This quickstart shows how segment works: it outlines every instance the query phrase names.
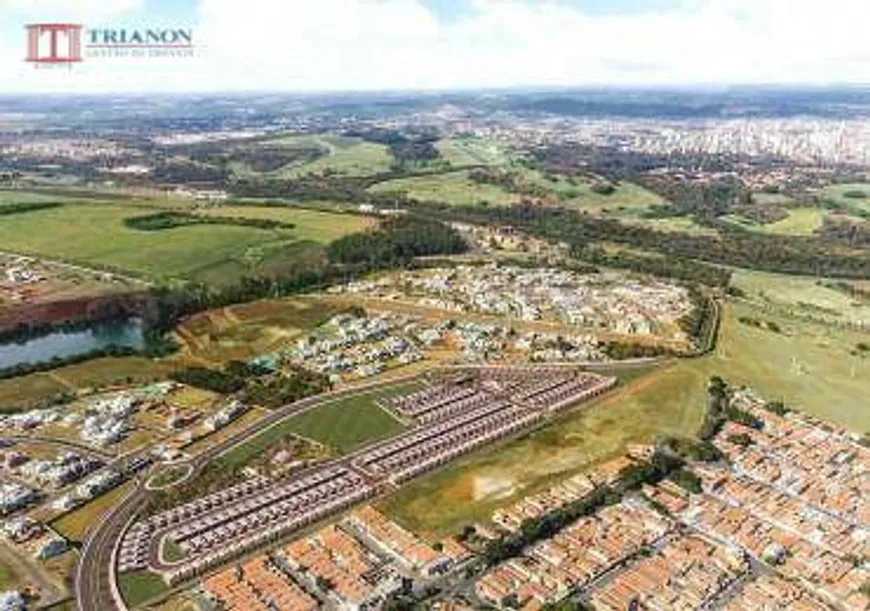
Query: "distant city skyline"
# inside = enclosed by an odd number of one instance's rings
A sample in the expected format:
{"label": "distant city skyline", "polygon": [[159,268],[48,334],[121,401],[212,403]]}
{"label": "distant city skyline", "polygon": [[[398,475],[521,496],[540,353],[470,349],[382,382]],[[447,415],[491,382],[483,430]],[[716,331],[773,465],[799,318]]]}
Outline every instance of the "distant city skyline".
{"label": "distant city skyline", "polygon": [[[870,83],[870,49],[864,41],[870,6],[865,0],[829,0],[825,2],[782,0],[501,0],[117,0],[110,2],[94,0],[0,0],[4,22],[0,29],[0,93],[55,92],[82,93],[119,92],[274,91],[298,92],[542,88],[597,86],[698,86],[740,84],[778,84],[813,85]],[[24,62],[26,42],[24,24],[45,21],[73,21],[89,27],[191,27],[196,48],[193,58],[90,58],[70,70],[38,69]]]}

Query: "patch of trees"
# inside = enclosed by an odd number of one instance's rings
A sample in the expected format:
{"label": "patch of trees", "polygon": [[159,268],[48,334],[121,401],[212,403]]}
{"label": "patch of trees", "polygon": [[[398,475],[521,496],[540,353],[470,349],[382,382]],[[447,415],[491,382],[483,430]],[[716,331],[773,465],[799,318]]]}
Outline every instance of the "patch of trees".
{"label": "patch of trees", "polygon": [[646,345],[634,343],[627,343],[612,341],[606,344],[604,350],[608,357],[614,360],[623,360],[643,358],[653,358],[665,356],[673,356],[674,352],[666,348],[656,345]]}
{"label": "patch of trees", "polygon": [[302,398],[327,391],[331,387],[327,376],[300,368],[295,368],[289,371],[274,373],[267,369],[239,361],[229,361],[222,371],[203,367],[191,367],[170,373],[169,377],[178,382],[220,394],[235,394],[245,402],[269,408],[277,408],[296,401]]}
{"label": "patch of trees", "polygon": [[763,321],[753,317],[742,316],[738,317],[738,321],[743,324],[764,330],[768,330],[775,333],[782,333],[782,329],[779,324],[773,321]]}
{"label": "patch of trees", "polygon": [[692,471],[685,468],[681,468],[672,473],[669,477],[670,480],[690,493],[699,494],[703,491],[701,479],[695,474]]}
{"label": "patch of trees", "polygon": [[2,205],[0,205],[0,216],[6,216],[10,215],[49,209],[55,208],[65,205],[61,202],[18,202]]}
{"label": "patch of trees", "polygon": [[436,220],[409,216],[389,220],[378,228],[343,237],[331,243],[327,249],[329,260],[337,263],[377,267],[404,264],[409,263],[413,257],[449,254],[457,254],[467,251],[469,246],[456,230]]}
{"label": "patch of trees", "polygon": [[573,257],[584,260],[596,265],[629,269],[636,272],[677,279],[688,282],[720,287],[728,286],[732,275],[730,271],[724,268],[718,267],[679,257],[670,256],[640,255],[624,251],[608,254],[603,248],[585,245],[585,243],[574,243],[570,251]]}
{"label": "patch of trees", "polygon": [[738,209],[751,209],[751,192],[737,179],[723,179],[712,183],[681,180],[668,176],[637,176],[634,181],[671,202],[671,206],[678,212],[684,215],[691,215],[700,221],[710,220]]}
{"label": "patch of trees", "polygon": [[225,167],[231,163],[239,163],[247,165],[255,172],[272,172],[290,164],[303,164],[312,162],[327,154],[326,150],[315,145],[307,146],[298,146],[260,145],[240,147],[226,151],[224,142],[219,145],[212,144],[193,148],[188,154],[193,161]]}
{"label": "patch of trees", "polygon": [[192,184],[190,183],[213,185],[220,185],[228,179],[229,175],[226,169],[198,163],[166,163],[153,168],[151,175],[152,180],[158,183],[181,184]]}
{"label": "patch of trees", "polygon": [[270,219],[259,219],[238,217],[204,216],[175,211],[165,211],[148,215],[124,218],[124,225],[130,228],[141,231],[158,231],[193,225],[231,225],[256,228],[265,230],[282,229],[294,229],[294,224]]}
{"label": "patch of trees", "polygon": [[407,164],[431,162],[440,158],[440,152],[435,145],[438,139],[438,135],[428,133],[408,135],[394,130],[379,128],[372,128],[367,130],[346,132],[345,135],[362,138],[364,140],[388,146],[397,163],[396,167],[402,168]]}
{"label": "patch of trees", "polygon": [[330,389],[331,385],[327,376],[300,368],[288,373],[281,373],[263,378],[248,381],[243,392],[244,400],[249,403],[273,409],[292,403],[302,398],[324,392]]}
{"label": "patch of trees", "polygon": [[677,233],[665,233],[644,226],[624,224],[615,219],[598,218],[578,211],[529,205],[503,207],[453,206],[420,205],[419,210],[427,209],[441,218],[474,223],[486,222],[513,226],[536,237],[580,246],[595,242],[613,242],[629,245],[672,257],[699,260],[711,263],[792,274],[865,278],[870,276],[870,257],[864,253],[843,252],[827,246],[816,238],[765,235],[746,232],[727,232],[715,237]]}
{"label": "patch of trees", "polygon": [[750,428],[760,429],[764,424],[750,413],[731,404],[730,390],[726,382],[721,377],[715,376],[709,380],[707,398],[707,408],[699,435],[700,439],[709,441],[719,432],[726,421],[731,421]]}
{"label": "patch of trees", "polygon": [[853,199],[868,199],[868,193],[862,190],[849,190],[842,193],[842,197]]}
{"label": "patch of trees", "polygon": [[866,248],[870,247],[870,221],[861,221],[830,215],[824,218],[822,226],[818,231],[821,238],[827,240],[843,244],[856,248]]}

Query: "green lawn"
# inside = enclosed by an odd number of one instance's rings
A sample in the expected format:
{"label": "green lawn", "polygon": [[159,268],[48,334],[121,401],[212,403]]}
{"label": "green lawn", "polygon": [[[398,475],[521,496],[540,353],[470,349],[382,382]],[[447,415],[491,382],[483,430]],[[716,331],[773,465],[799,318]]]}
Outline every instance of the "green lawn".
{"label": "green lawn", "polygon": [[403,384],[381,390],[367,392],[328,402],[265,429],[256,436],[224,455],[221,459],[231,465],[242,465],[261,453],[269,446],[290,433],[294,433],[325,445],[340,453],[346,453],[364,444],[394,435],[404,430],[405,426],[378,406],[375,401],[398,393],[413,392],[417,384]]}
{"label": "green lawn", "polygon": [[623,219],[623,222],[630,224],[643,226],[658,231],[669,233],[683,233],[693,235],[714,236],[718,233],[715,229],[697,224],[691,217],[686,216],[682,217],[669,217],[665,218],[635,219],[629,218]]}
{"label": "green lawn", "polygon": [[[866,212],[870,213],[870,183],[848,183],[828,186],[821,190],[821,197],[834,203],[852,210]],[[858,198],[846,197],[844,194],[851,191],[857,191],[862,192],[867,196],[863,198]]]}
{"label": "green lawn", "polygon": [[752,301],[784,308],[805,317],[811,316],[828,320],[870,323],[870,303],[859,301],[845,292],[826,286],[832,281],[811,277],[793,276],[745,270],[734,270],[733,284],[743,290]]}
{"label": "green lawn", "polygon": [[635,216],[653,206],[662,206],[668,203],[665,199],[650,191],[638,185],[628,182],[622,182],[616,186],[616,191],[609,195],[605,195],[593,192],[590,185],[581,185],[581,192],[577,197],[573,197],[565,201],[562,205],[594,214],[601,214],[611,216]]}
{"label": "green lawn", "polygon": [[146,570],[140,570],[131,572],[119,573],[117,580],[121,595],[125,603],[130,607],[135,607],[143,603],[167,592],[169,588],[165,583],[161,577]]}
{"label": "green lawn", "polygon": [[[83,263],[87,265],[108,266],[144,275],[157,280],[180,278],[226,283],[252,271],[269,271],[301,261],[304,253],[318,252],[321,244],[337,236],[363,228],[368,221],[359,217],[305,210],[275,209],[273,213],[257,207],[237,215],[284,217],[298,226],[292,229],[266,229],[227,225],[195,225],[156,231],[141,231],[127,227],[123,222],[128,217],[148,214],[151,209],[112,204],[72,204],[59,208],[31,212],[5,217],[0,226],[0,242],[4,249]],[[226,214],[226,207],[205,214]]]}
{"label": "green lawn", "polygon": [[326,172],[349,176],[366,176],[389,171],[394,159],[388,148],[384,145],[345,138],[333,137],[318,137],[313,140],[329,150],[328,154],[313,161],[299,165],[295,164],[282,168],[270,174],[286,178],[296,178],[310,174],[322,174]]}
{"label": "green lawn", "polygon": [[455,166],[480,165],[501,165],[507,163],[508,157],[498,144],[484,139],[469,137],[454,137],[440,140],[436,143],[436,147],[440,153],[442,158]]}
{"label": "green lawn", "polygon": [[491,205],[503,206],[518,203],[520,199],[518,194],[511,193],[498,185],[477,183],[468,177],[468,170],[440,174],[419,176],[392,180],[376,184],[369,189],[374,193],[392,193],[405,192],[409,198],[420,201],[439,201],[454,205],[473,205],[485,202]]}
{"label": "green lawn", "polygon": [[209,216],[273,220],[295,224],[295,232],[307,239],[325,244],[350,233],[358,232],[374,225],[375,221],[371,218],[352,214],[337,214],[296,207],[289,204],[285,206],[236,206],[228,205],[201,210],[197,213]]}
{"label": "green lawn", "polygon": [[771,234],[794,235],[812,235],[815,231],[821,227],[827,211],[819,208],[795,208],[789,210],[789,215],[786,219],[765,225],[758,225],[757,230],[762,232]]}
{"label": "green lawn", "polygon": [[100,521],[101,517],[119,502],[130,489],[132,482],[127,482],[101,495],[55,520],[50,524],[57,532],[70,541],[81,542],[85,541],[90,530]]}

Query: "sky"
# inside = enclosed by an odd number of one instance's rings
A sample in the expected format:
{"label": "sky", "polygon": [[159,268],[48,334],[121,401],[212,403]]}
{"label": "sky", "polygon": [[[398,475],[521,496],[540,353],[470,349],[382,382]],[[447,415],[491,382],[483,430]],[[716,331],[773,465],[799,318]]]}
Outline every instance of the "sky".
{"label": "sky", "polygon": [[[870,84],[870,45],[866,42],[870,8],[869,0],[0,0],[0,93],[55,93],[273,91],[303,92],[627,86],[758,84]],[[191,28],[195,47],[193,57],[89,57],[71,68],[37,67],[24,61],[27,23],[62,21],[81,23],[86,28]]]}

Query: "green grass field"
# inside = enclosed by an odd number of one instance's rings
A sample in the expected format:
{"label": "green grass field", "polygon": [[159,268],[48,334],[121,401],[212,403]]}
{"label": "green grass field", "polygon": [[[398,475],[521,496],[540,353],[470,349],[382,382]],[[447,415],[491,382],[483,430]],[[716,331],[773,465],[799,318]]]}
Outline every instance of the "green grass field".
{"label": "green grass field", "polygon": [[124,601],[129,607],[133,608],[149,600],[164,594],[169,589],[161,577],[146,570],[127,572],[118,574],[117,582],[122,597]]}
{"label": "green grass field", "polygon": [[[128,205],[87,204],[37,211],[6,217],[0,227],[0,242],[6,250],[73,261],[88,265],[104,265],[143,275],[158,280],[181,278],[227,283],[250,271],[269,270],[291,264],[318,247],[317,242],[327,241],[331,237],[357,230],[365,225],[365,219],[322,212],[276,209],[275,214],[299,221],[297,228],[272,230],[228,225],[194,225],[158,231],[141,231],[124,226],[124,218],[149,213],[149,209],[133,209]],[[268,214],[255,209],[248,214]]]}
{"label": "green grass field", "polygon": [[667,205],[667,201],[653,192],[633,183],[627,182],[621,182],[614,193],[607,195],[596,193],[587,185],[581,185],[582,191],[580,195],[566,201],[561,205],[594,214],[600,214],[612,216],[635,216],[653,206]]}
{"label": "green grass field", "polygon": [[760,224],[741,216],[735,215],[725,215],[722,219],[737,226],[754,231],[770,234],[802,236],[813,235],[822,225],[824,219],[829,212],[820,208],[795,208],[789,210],[789,216],[782,220],[767,224]]}
{"label": "green grass field", "polygon": [[479,138],[467,137],[454,137],[441,140],[435,144],[442,158],[454,166],[479,165],[502,165],[508,162],[508,157],[498,144]]}
{"label": "green grass field", "polygon": [[417,384],[401,384],[395,386],[330,401],[297,415],[286,419],[264,430],[251,439],[222,456],[221,460],[230,465],[243,465],[276,441],[291,433],[314,440],[340,453],[346,453],[364,444],[397,434],[405,429],[404,425],[390,415],[376,404],[377,399],[391,396],[398,393],[411,392],[416,388]]}
{"label": "green grass field", "polygon": [[715,229],[698,224],[690,217],[669,217],[665,218],[633,219],[629,218],[622,219],[624,223],[643,226],[658,231],[669,233],[681,233],[693,235],[710,236],[714,236],[718,233]]}
{"label": "green grass field", "polygon": [[[848,183],[828,186],[821,190],[820,196],[825,200],[829,200],[836,204],[853,210],[865,212],[870,212],[870,183]],[[859,191],[865,193],[867,197],[861,198],[856,198],[846,197],[844,194],[851,191]]]}
{"label": "green grass field", "polygon": [[311,162],[298,165],[294,164],[271,173],[271,175],[286,178],[296,178],[311,174],[331,173],[348,176],[367,176],[389,171],[394,159],[387,147],[380,144],[345,138],[333,137],[314,137],[314,142],[322,145],[329,150],[328,154]]}
{"label": "green grass field", "polygon": [[409,198],[420,201],[439,201],[454,205],[474,205],[486,202],[490,205],[501,206],[519,203],[519,195],[510,192],[497,185],[477,183],[469,178],[467,170],[440,174],[419,176],[392,180],[376,184],[369,189],[372,193],[392,193],[405,192]]}
{"label": "green grass field", "polygon": [[99,523],[101,516],[111,509],[130,490],[131,482],[127,482],[109,491],[53,521],[51,525],[57,532],[67,539],[74,542],[83,542],[92,528]]}
{"label": "green grass field", "polygon": [[289,205],[280,207],[274,206],[236,206],[226,205],[201,210],[196,213],[208,216],[274,220],[296,225],[294,231],[306,239],[325,244],[350,233],[360,232],[374,225],[375,220],[369,217],[350,214],[333,214]]}
{"label": "green grass field", "polygon": [[733,284],[744,291],[749,299],[757,303],[766,304],[786,309],[802,317],[813,317],[836,321],[870,323],[870,303],[858,300],[847,293],[826,285],[831,281],[810,277],[792,276],[745,270],[735,270],[733,277]]}

